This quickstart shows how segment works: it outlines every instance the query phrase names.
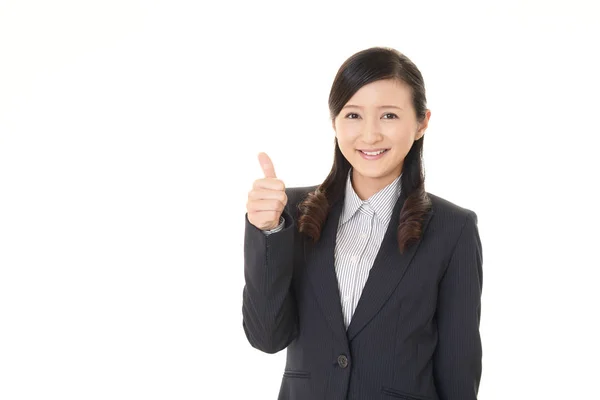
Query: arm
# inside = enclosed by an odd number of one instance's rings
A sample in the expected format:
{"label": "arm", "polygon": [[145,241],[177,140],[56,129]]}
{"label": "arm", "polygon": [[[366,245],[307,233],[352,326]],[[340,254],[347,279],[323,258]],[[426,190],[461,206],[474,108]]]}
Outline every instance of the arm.
{"label": "arm", "polygon": [[446,271],[439,285],[438,302],[436,316],[438,332],[438,342],[433,359],[434,376],[436,387],[440,400],[476,400],[482,371],[482,348],[479,330],[481,307],[482,279],[482,248],[477,226],[477,215],[470,211],[463,226]]}
{"label": "arm", "polygon": [[287,347],[297,334],[297,313],[295,300],[291,288],[291,283],[293,275],[294,247],[296,226],[286,207],[283,213],[284,225],[277,232],[277,228],[269,234],[257,228],[249,222],[246,214],[244,252],[244,264],[245,284],[243,294],[243,326],[247,339],[252,346],[266,353],[275,353]]}

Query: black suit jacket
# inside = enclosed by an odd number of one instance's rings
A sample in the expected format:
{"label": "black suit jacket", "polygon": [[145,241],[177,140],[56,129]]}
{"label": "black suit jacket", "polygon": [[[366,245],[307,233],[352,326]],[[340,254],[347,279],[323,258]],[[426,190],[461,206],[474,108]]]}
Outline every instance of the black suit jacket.
{"label": "black suit jacket", "polygon": [[317,187],[287,188],[288,204],[284,212],[285,226],[283,230],[268,236],[249,223],[246,215],[244,254],[243,328],[250,344],[263,352],[275,353],[287,347],[287,358],[278,399],[301,400],[375,400],[379,399],[438,400],[476,400],[480,380],[482,352],[479,330],[482,281],[482,250],[475,213],[429,193],[433,207],[424,220],[424,235],[402,255],[397,248],[397,220],[406,195],[401,194],[396,204],[388,228],[348,329],[344,326],[340,299],[334,267],[334,250],[337,226],[344,200],[334,203],[323,228],[320,240],[314,244],[296,230],[297,203]]}

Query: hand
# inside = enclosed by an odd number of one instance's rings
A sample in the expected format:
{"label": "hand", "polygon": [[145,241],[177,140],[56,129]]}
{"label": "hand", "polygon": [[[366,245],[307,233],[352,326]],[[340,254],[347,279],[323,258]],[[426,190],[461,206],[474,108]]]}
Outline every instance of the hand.
{"label": "hand", "polygon": [[277,227],[282,213],[287,202],[287,197],[283,181],[277,179],[272,161],[266,153],[259,153],[258,158],[265,177],[254,181],[253,186],[248,195],[247,210],[249,222],[260,230],[271,230]]}

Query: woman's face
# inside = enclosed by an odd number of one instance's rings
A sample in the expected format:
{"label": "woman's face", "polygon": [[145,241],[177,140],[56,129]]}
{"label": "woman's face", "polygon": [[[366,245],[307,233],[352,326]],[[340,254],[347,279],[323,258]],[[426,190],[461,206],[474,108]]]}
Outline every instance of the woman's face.
{"label": "woman's face", "polygon": [[422,137],[429,121],[430,111],[428,110],[423,121],[419,124],[411,99],[411,88],[406,84],[398,80],[387,79],[373,82],[360,88],[348,102],[334,120],[333,125],[340,150],[353,168],[352,180],[355,191],[364,200],[391,183],[402,172],[403,162],[414,142]]}

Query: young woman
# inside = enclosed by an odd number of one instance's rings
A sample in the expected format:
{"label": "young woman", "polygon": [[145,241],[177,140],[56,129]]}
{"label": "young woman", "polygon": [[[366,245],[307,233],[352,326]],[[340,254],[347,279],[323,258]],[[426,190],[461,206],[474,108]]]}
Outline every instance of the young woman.
{"label": "young woman", "polygon": [[324,400],[345,399],[473,400],[477,398],[482,366],[482,349],[479,330],[482,283],[482,250],[475,213],[425,191],[422,158],[424,135],[430,117],[421,73],[407,57],[393,49],[376,47],[358,52],[345,61],[336,75],[329,97],[331,119],[336,135],[333,167],[324,182],[317,186],[288,188],[276,176],[273,165],[265,153],[259,155],[265,178],[256,180],[248,196],[245,235],[245,285],[243,295],[243,327],[250,345],[264,352],[275,353],[287,347],[287,359],[278,399]]}

